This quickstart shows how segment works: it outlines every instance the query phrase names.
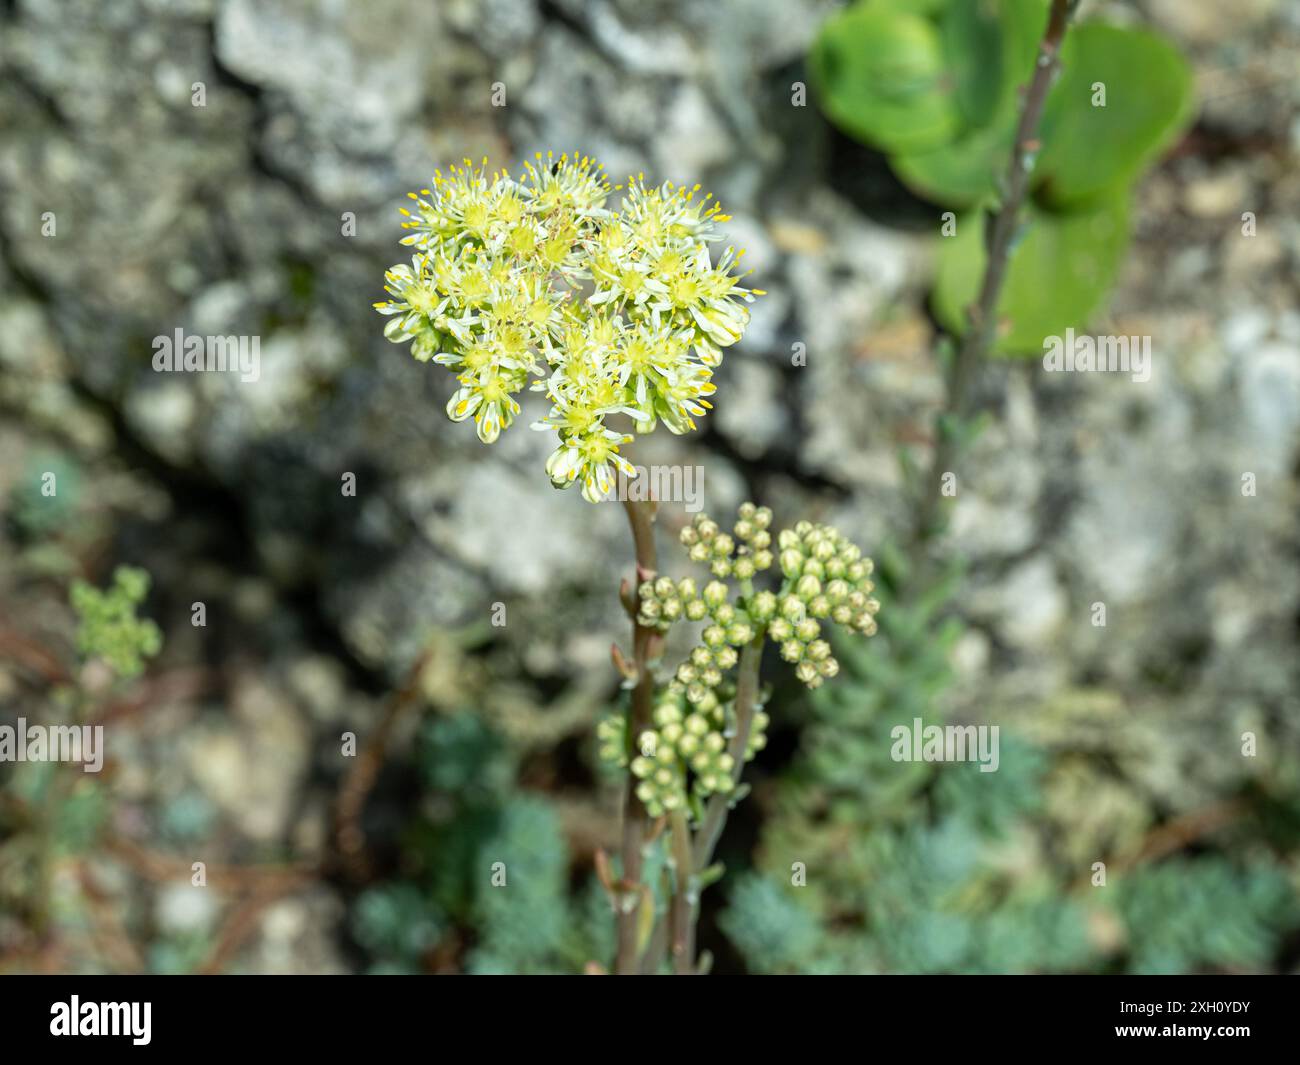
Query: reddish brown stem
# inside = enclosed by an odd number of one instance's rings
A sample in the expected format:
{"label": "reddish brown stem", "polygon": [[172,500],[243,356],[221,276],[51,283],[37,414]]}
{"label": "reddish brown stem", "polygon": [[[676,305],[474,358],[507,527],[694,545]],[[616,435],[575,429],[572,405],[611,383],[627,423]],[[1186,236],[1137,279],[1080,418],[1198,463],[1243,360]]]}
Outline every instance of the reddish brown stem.
{"label": "reddish brown stem", "polygon": [[[636,779],[630,772],[624,804],[621,853],[622,857],[622,891],[616,892],[617,910],[617,950],[614,973],[622,975],[636,974],[639,970],[638,930],[640,926],[641,886],[643,871],[643,852],[649,820],[647,811],[635,792]],[[633,748],[637,738],[652,722],[654,682],[650,664],[652,646],[657,635],[653,629],[641,625],[633,618],[633,666],[637,679],[632,692],[628,733],[630,758],[636,754]],[[656,505],[652,502],[627,500],[625,506],[633,536],[637,568],[637,583],[652,578],[658,565],[653,526]]]}

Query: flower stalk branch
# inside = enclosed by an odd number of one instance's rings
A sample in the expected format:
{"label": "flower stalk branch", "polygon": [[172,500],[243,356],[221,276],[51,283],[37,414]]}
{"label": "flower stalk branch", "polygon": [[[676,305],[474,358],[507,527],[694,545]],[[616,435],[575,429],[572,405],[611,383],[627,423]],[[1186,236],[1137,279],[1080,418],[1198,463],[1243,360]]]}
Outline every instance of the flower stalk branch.
{"label": "flower stalk branch", "polygon": [[[622,887],[617,906],[617,951],[615,969],[621,975],[635,974],[639,968],[639,937],[643,856],[649,818],[644,804],[636,793],[636,778],[630,774],[624,802],[622,840]],[[628,743],[651,725],[655,682],[651,665],[652,651],[658,639],[658,631],[640,621],[640,590],[635,593],[637,610],[633,620],[633,659],[631,665],[635,679],[631,697]],[[634,540],[638,589],[645,582],[654,580],[657,562],[653,525],[657,504],[651,501],[625,500],[625,507]],[[626,756],[634,758],[636,751],[629,749]]]}
{"label": "flower stalk branch", "polygon": [[[630,769],[631,786],[624,824],[625,878],[615,897],[632,901],[618,908],[617,973],[658,973],[666,954],[676,975],[696,974],[707,968],[707,960],[696,960],[696,932],[701,892],[721,871],[710,864],[730,808],[745,794],[740,785],[743,767],[766,743],[759,670],[765,645],[771,639],[804,685],[815,689],[840,670],[822,626],[834,623],[867,637],[875,633],[879,602],[871,597],[873,563],[835,529],[803,521],[772,536],[772,511],[745,502],[730,534],[706,515],[698,515],[679,537],[691,560],[708,566],[713,578],[702,586],[690,577],[674,580],[638,565],[636,681],[628,713],[600,723],[601,756]],[[652,817],[666,830],[667,868],[661,893],[667,912],[651,923],[649,889],[641,883],[647,838],[644,822]],[[702,623],[699,641],[664,684],[655,686],[654,674],[661,636],[677,621]],[[648,543],[643,512],[628,505],[637,545]],[[755,589],[761,576],[779,566],[780,579],[774,588]]]}

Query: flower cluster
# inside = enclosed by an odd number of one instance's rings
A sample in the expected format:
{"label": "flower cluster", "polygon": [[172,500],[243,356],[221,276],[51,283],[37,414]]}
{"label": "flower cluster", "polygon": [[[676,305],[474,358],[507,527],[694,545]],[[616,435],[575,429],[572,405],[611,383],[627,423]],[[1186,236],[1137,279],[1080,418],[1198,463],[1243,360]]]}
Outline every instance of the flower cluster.
{"label": "flower cluster", "polygon": [[[697,809],[694,801],[733,790],[738,778],[737,753],[728,740],[736,734],[735,671],[744,648],[761,648],[766,639],[774,642],[801,682],[815,689],[839,669],[822,626],[831,621],[866,637],[875,634],[879,602],[871,597],[873,562],[835,529],[803,521],[777,535],[773,558],[770,510],[744,503],[730,534],[701,514],[679,536],[693,560],[708,565],[715,578],[700,586],[693,578],[672,579],[662,576],[640,583],[638,624],[664,631],[679,620],[703,623],[699,642],[678,666],[671,680],[659,693],[651,727],[629,738],[624,717],[607,720],[598,727],[602,758],[629,768],[638,779],[637,794],[654,817],[679,808]],[[755,707],[743,761],[749,761],[764,744],[767,715]],[[776,589],[754,589],[754,578],[778,562],[783,579]],[[740,583],[737,590],[724,581],[729,578]]]}
{"label": "flower cluster", "polygon": [[741,505],[738,519],[733,528],[734,536],[720,531],[716,523],[704,515],[697,515],[693,525],[681,531],[681,543],[688,548],[691,561],[708,563],[714,575],[721,578],[732,576],[743,581],[751,579],[756,572],[770,568],[774,561],[770,550],[771,538],[768,528],[772,519],[772,511],[766,507],[756,507],[751,502]]}
{"label": "flower cluster", "polygon": [[[650,432],[660,420],[674,433],[688,432],[710,407],[712,370],[721,362],[722,349],[738,341],[750,317],[745,306],[760,292],[740,287],[734,270],[743,253],[729,247],[713,262],[708,247],[715,223],[728,220],[710,194],[699,197],[699,187],[645,186],[643,174],[611,188],[601,168],[588,157],[539,155],[517,178],[470,164],[434,175],[433,188],[410,194],[415,210],[403,209],[413,258],[388,270],[385,288],[391,298],[374,306],[390,318],[384,333],[394,343],[409,343],[413,356],[451,367],[458,385],[446,404],[452,420],[474,419],[480,439],[492,444],[521,412],[517,396],[525,387],[545,392],[551,411],[532,427],[559,433],[559,444],[546,463],[547,474],[558,488],[578,482],[589,502],[609,498],[618,474],[636,475],[619,449],[633,437],[606,424],[610,414],[628,414],[637,432]],[[625,192],[619,211],[605,207],[612,191]]]}
{"label": "flower cluster", "polygon": [[[690,795],[698,802],[716,793],[730,794],[736,787],[736,759],[728,750],[727,739],[734,721],[734,686],[726,685],[694,704],[687,699],[684,685],[674,681],[661,691],[653,715],[654,727],[643,731],[638,740],[636,756],[631,760],[631,770],[638,779],[637,794],[653,817],[688,805],[688,769]],[[749,762],[765,744],[768,715],[758,708],[754,714],[744,760]]]}
{"label": "flower cluster", "polygon": [[828,642],[822,638],[821,622],[828,619],[868,637],[877,631],[874,615],[880,610],[879,601],[868,596],[875,586],[869,578],[874,569],[871,559],[862,557],[860,549],[832,527],[801,521],[792,529],[783,531],[778,538],[779,562],[786,581],[774,604],[776,613],[767,626],[768,637],[779,643],[782,658],[795,666],[795,675],[810,688],[818,688],[825,678],[836,676],[839,667]]}

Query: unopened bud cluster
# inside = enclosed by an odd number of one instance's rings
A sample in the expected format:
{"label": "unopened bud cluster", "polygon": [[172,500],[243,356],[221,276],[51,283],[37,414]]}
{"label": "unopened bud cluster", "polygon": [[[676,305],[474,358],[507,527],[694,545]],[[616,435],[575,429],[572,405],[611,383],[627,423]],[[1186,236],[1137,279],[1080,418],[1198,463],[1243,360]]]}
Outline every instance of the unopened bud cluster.
{"label": "unopened bud cluster", "polygon": [[[863,636],[874,635],[879,602],[871,596],[873,563],[834,528],[802,521],[773,538],[771,510],[744,503],[729,534],[703,513],[679,534],[692,560],[709,566],[712,577],[702,584],[690,577],[675,580],[665,576],[644,580],[637,589],[638,624],[663,632],[680,620],[702,623],[700,638],[659,694],[651,727],[630,738],[623,717],[602,722],[598,729],[601,758],[630,769],[638,780],[637,794],[653,816],[695,805],[688,801],[733,791],[740,774],[731,742],[736,733],[734,672],[746,647],[757,649],[769,638],[805,685],[815,689],[840,669],[822,627],[832,622]],[[743,761],[748,761],[765,745],[768,716],[755,706]],[[754,589],[754,578],[778,564],[783,578],[776,589]]]}
{"label": "unopened bud cluster", "polygon": [[880,609],[879,601],[871,597],[873,562],[862,557],[860,549],[832,527],[801,521],[793,529],[783,530],[778,537],[779,561],[785,581],[774,602],[775,614],[768,623],[767,636],[779,645],[782,658],[794,665],[796,676],[812,689],[838,673],[839,666],[822,631],[822,622],[830,621],[869,637],[877,631],[875,615]]}
{"label": "unopened bud cluster", "polygon": [[680,535],[681,543],[687,547],[692,561],[708,564],[714,576],[720,578],[734,577],[742,581],[753,579],[756,573],[772,567],[771,535],[768,529],[772,520],[772,510],[746,502],[741,506],[731,534],[721,531],[718,525],[706,515],[697,515],[692,525],[683,529]]}
{"label": "unopened bud cluster", "polygon": [[[734,689],[729,685],[721,685],[696,704],[687,699],[685,686],[673,681],[660,694],[653,715],[654,728],[644,730],[636,740],[636,753],[631,762],[631,770],[638,779],[637,794],[653,817],[684,807],[687,801],[687,770],[691,775],[693,796],[700,801],[716,793],[728,794],[736,787],[736,758],[728,749],[734,721]],[[744,760],[749,761],[766,743],[767,715],[759,709],[754,714]]]}

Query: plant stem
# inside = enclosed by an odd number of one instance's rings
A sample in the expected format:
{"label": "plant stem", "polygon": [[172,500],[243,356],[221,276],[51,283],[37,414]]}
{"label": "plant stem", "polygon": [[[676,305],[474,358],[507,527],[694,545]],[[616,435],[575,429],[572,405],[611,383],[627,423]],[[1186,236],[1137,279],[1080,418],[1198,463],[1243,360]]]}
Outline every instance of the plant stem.
{"label": "plant stem", "polygon": [[685,812],[679,809],[673,812],[671,819],[671,845],[675,869],[675,886],[671,904],[670,921],[672,947],[671,951],[674,973],[680,975],[692,975],[694,970],[694,901],[692,895],[695,872],[693,861],[690,830]]}
{"label": "plant stem", "polygon": [[[759,671],[766,632],[762,632],[742,650],[738,666],[737,689],[735,700],[736,729],[728,749],[734,761],[733,784],[739,784],[742,773],[759,692]],[[693,865],[697,873],[708,866],[725,823],[732,792],[714,794],[707,805],[704,818],[697,832],[693,850],[694,858]]]}
{"label": "plant stem", "polygon": [[759,690],[759,670],[766,632],[763,632],[742,650],[738,668],[738,680],[735,704],[736,728],[728,748],[734,762],[732,792],[714,794],[707,805],[702,823],[692,838],[684,812],[675,813],[671,822],[674,863],[678,873],[667,919],[657,923],[642,965],[642,973],[656,973],[670,941],[675,974],[694,974],[698,972],[695,963],[696,928],[699,914],[698,876],[709,864],[727,818],[730,798],[741,778]]}
{"label": "plant stem", "polygon": [[[617,949],[614,972],[621,975],[635,974],[639,971],[637,942],[641,901],[639,889],[642,879],[643,851],[648,821],[647,811],[635,792],[636,778],[629,772],[624,804],[621,853],[623,890],[619,892],[617,903]],[[655,631],[639,624],[633,616],[633,661],[636,671],[636,682],[632,693],[629,720],[629,744],[634,747],[637,737],[652,724],[654,680],[649,664]],[[648,501],[624,500],[633,536],[637,568],[637,589],[644,579],[652,579],[658,564],[653,529],[656,503]],[[639,590],[635,594],[639,607]],[[635,757],[635,749],[628,753]]]}
{"label": "plant stem", "polygon": [[[1053,0],[1019,121],[1006,177],[1003,201],[989,231],[987,260],[977,302],[969,310],[969,325],[952,365],[948,381],[945,415],[959,420],[966,416],[972,403],[971,384],[996,335],[998,302],[1005,279],[1020,210],[1028,190],[1032,167],[1030,152],[1036,149],[1036,135],[1050,87],[1058,70],[1060,49],[1073,0]],[[935,533],[935,519],[940,497],[936,484],[955,459],[954,432],[940,422],[936,443],[916,517],[915,539],[921,546]]]}

